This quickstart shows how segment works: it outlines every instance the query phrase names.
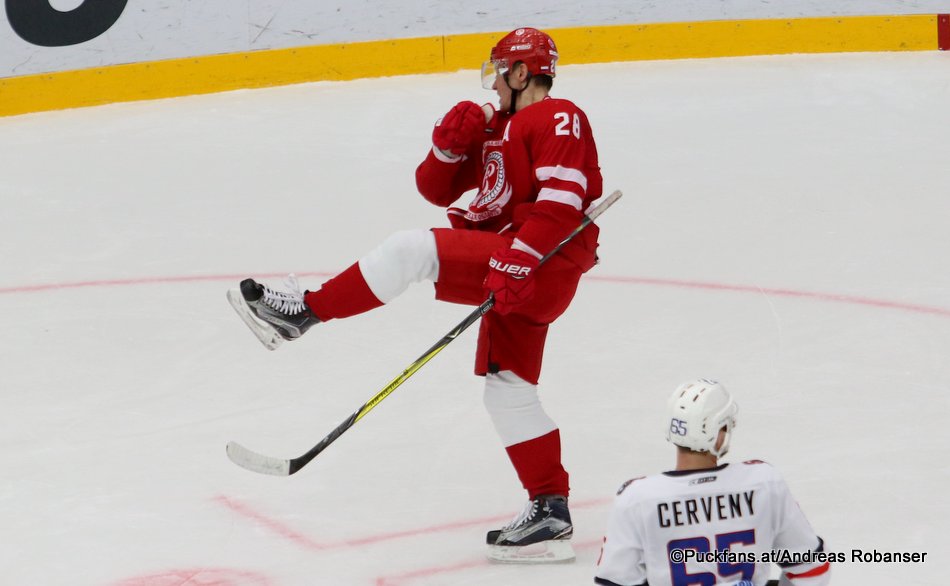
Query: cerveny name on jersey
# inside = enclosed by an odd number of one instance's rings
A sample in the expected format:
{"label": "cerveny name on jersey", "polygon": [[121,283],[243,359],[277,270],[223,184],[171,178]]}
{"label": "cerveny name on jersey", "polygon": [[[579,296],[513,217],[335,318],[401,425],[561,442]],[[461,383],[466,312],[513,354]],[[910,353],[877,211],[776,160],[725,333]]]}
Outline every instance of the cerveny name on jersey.
{"label": "cerveny name on jersey", "polygon": [[738,493],[713,495],[658,503],[657,508],[657,522],[661,528],[685,526],[722,520],[747,517],[754,515],[754,504],[755,489]]}

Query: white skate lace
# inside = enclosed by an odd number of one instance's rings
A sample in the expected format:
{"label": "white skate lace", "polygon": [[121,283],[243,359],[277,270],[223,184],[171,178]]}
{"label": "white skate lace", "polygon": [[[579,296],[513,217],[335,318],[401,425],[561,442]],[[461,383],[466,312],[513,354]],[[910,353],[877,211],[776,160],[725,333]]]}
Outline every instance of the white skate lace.
{"label": "white skate lace", "polygon": [[536,500],[532,500],[527,502],[523,509],[519,514],[515,516],[509,524],[503,527],[502,531],[509,531],[523,524],[533,517],[537,513],[538,501]]}
{"label": "white skate lace", "polygon": [[286,315],[293,315],[302,312],[305,307],[303,298],[303,294],[300,289],[298,281],[294,274],[290,274],[284,281],[284,285],[290,291],[278,291],[264,285],[263,295],[262,299],[263,303],[275,310]]}

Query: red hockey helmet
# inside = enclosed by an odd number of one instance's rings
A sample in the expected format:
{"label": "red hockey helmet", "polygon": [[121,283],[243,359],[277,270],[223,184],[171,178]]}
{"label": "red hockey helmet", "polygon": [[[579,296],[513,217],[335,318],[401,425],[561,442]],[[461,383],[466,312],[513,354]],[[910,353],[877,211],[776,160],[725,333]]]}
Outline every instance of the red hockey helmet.
{"label": "red hockey helmet", "polygon": [[483,86],[490,89],[496,75],[507,73],[513,65],[519,62],[525,63],[531,75],[547,75],[554,78],[556,71],[556,65],[558,54],[556,46],[552,38],[542,31],[532,28],[519,28],[506,35],[491,49],[490,60],[483,64],[482,73]]}

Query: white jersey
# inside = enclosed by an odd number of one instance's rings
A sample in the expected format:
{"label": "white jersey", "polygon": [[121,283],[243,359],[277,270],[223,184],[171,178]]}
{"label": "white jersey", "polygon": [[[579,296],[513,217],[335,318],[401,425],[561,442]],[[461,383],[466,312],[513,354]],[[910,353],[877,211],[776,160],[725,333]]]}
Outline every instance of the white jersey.
{"label": "white jersey", "polygon": [[738,464],[724,464],[711,469],[669,472],[630,480],[621,487],[611,512],[602,552],[596,571],[595,582],[603,586],[674,586],[726,584],[746,586],[762,586],[769,580],[772,564],[777,563],[783,569],[782,583],[798,586],[826,585],[831,577],[821,538],[817,536],[792,496],[784,480],[775,468],[764,462],[753,460]]}

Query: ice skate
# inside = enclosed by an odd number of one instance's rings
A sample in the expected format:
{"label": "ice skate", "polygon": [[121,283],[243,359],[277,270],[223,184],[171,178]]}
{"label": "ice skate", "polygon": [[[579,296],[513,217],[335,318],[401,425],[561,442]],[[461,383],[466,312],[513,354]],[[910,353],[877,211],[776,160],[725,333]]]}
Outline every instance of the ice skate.
{"label": "ice skate", "polygon": [[493,561],[507,563],[546,563],[569,562],[575,560],[575,554],[570,544],[573,529],[566,497],[555,495],[542,495],[529,502],[521,513],[502,529],[489,531],[487,535],[488,551],[488,558]]}
{"label": "ice skate", "polygon": [[295,275],[291,274],[284,280],[288,291],[279,291],[250,279],[242,281],[239,289],[229,290],[227,297],[234,309],[259,340],[270,350],[274,350],[285,340],[293,340],[300,337],[313,325],[319,322],[305,303]]}

